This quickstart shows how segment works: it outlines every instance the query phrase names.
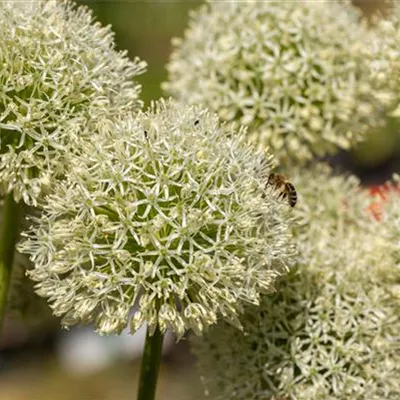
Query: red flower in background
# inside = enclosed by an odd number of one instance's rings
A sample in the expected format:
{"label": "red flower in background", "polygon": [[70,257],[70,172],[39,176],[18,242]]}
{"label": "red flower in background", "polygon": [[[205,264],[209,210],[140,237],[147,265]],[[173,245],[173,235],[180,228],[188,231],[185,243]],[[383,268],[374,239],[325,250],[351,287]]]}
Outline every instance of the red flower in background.
{"label": "red flower in background", "polygon": [[396,193],[400,195],[400,187],[395,183],[391,182],[391,183],[388,182],[381,185],[371,185],[368,190],[370,195],[376,199],[376,200],[371,203],[369,207],[367,207],[367,211],[369,211],[377,221],[382,221],[382,209],[384,204],[388,199],[390,193]]}

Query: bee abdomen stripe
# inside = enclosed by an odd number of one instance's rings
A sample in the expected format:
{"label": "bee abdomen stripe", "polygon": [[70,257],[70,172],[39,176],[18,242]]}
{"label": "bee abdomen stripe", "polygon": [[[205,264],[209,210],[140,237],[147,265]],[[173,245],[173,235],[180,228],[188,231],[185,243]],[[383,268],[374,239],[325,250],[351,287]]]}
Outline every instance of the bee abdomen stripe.
{"label": "bee abdomen stripe", "polygon": [[293,185],[289,182],[287,182],[285,186],[285,188],[288,194],[289,205],[293,208],[296,204],[297,200],[297,194],[295,189]]}

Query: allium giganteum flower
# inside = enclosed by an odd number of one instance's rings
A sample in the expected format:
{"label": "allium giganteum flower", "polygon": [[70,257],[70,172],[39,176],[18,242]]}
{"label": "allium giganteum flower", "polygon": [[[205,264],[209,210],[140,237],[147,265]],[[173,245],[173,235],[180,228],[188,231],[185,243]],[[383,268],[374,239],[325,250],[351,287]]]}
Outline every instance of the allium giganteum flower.
{"label": "allium giganteum flower", "polygon": [[264,296],[259,307],[248,306],[242,319],[243,332],[223,323],[211,329],[209,333],[194,342],[194,348],[206,388],[214,399],[247,400],[367,400],[400,399],[400,351],[400,279],[399,238],[393,240],[393,218],[399,223],[398,197],[396,205],[382,221],[376,221],[368,210],[369,199],[367,194],[361,191],[355,179],[329,175],[327,171],[319,168],[313,171],[302,171],[292,178],[299,190],[297,213],[302,222],[296,231],[300,256],[296,267],[290,273],[287,279],[283,278],[276,294]]}
{"label": "allium giganteum flower", "polygon": [[389,111],[392,106],[393,115],[398,118],[400,115],[400,3],[396,1],[387,1],[391,6],[391,10],[387,17],[378,19],[374,27],[374,34],[376,38],[374,41],[376,51],[374,55],[373,67],[373,77],[381,87],[377,92],[387,104]]}
{"label": "allium giganteum flower", "polygon": [[[132,332],[147,322],[152,330],[159,324],[161,332],[170,327],[179,337],[189,328],[200,334],[204,327],[215,323],[219,316],[239,326],[237,315],[243,302],[257,304],[260,293],[271,291],[276,277],[284,273],[294,251],[290,235],[290,206],[265,186],[270,168],[269,155],[255,153],[246,143],[242,133],[233,134],[224,126],[220,126],[217,117],[197,107],[183,107],[160,101],[146,113],[140,113],[137,118],[127,117],[111,124],[91,145],[86,144],[86,153],[75,162],[68,179],[56,185],[42,216],[29,234],[21,250],[30,254],[35,267],[30,276],[37,282],[37,293],[48,298],[56,315],[64,315],[63,324],[70,325],[79,322],[94,322],[101,333],[119,332],[129,324]],[[130,320],[129,312],[136,302],[139,308]]]}
{"label": "allium giganteum flower", "polygon": [[249,137],[262,148],[269,147],[282,162],[290,160],[307,161],[314,155],[324,155],[338,148],[348,148],[363,137],[369,127],[381,122],[373,112],[379,108],[371,96],[370,54],[368,32],[356,9],[342,1],[210,1],[191,15],[190,24],[184,38],[173,41],[175,49],[168,66],[169,80],[163,87],[180,102],[196,104],[201,103],[219,114],[220,118],[249,126]]}
{"label": "allium giganteum flower", "polygon": [[17,202],[21,197],[26,203],[35,204],[42,188],[49,184],[51,178],[64,172],[66,153],[73,150],[74,146],[67,147],[83,130],[80,126],[88,120],[95,120],[101,115],[136,109],[142,105],[138,98],[141,87],[132,79],[144,71],[145,63],[138,60],[129,61],[125,52],[116,52],[111,27],[102,27],[94,20],[91,12],[83,7],[74,7],[71,2],[49,0],[22,1],[2,0],[0,6],[0,191],[4,194],[12,191]]}

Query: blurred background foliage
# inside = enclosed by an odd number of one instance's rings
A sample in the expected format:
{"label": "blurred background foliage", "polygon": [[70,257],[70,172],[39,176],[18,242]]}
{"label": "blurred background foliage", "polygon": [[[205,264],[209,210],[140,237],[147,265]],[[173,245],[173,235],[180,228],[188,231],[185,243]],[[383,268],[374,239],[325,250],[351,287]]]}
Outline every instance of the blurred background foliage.
{"label": "blurred background foliage", "polygon": [[[63,400],[71,399],[78,400],[134,399],[138,374],[139,362],[120,355],[107,363],[102,369],[86,374],[72,374],[63,368],[62,356],[59,350],[66,333],[60,331],[57,321],[38,331],[37,327],[29,330],[21,321],[11,315],[6,322],[3,344],[7,347],[0,350],[0,398],[6,400],[27,400],[46,399]],[[118,48],[122,50],[126,49],[131,58],[137,56],[148,62],[148,71],[139,78],[143,87],[142,96],[146,106],[153,100],[162,96],[160,85],[167,77],[165,66],[171,53],[171,37],[181,37],[187,24],[189,11],[203,3],[199,0],[127,0],[123,1],[79,0],[78,4],[84,4],[91,8],[99,21],[105,25],[112,24]],[[367,183],[379,183],[390,177],[393,171],[400,170],[399,154],[400,140],[398,122],[389,121],[385,128],[371,133],[369,140],[352,153],[341,153],[332,159],[332,163],[357,173]],[[194,367],[193,359],[184,340],[177,345],[173,345],[164,358],[157,398],[161,400],[203,400],[201,386]],[[352,0],[370,15],[384,5],[385,0]],[[115,342],[104,340],[104,346],[116,346]]]}
{"label": "blurred background foliage", "polygon": [[142,97],[147,106],[151,100],[158,99],[162,94],[160,86],[161,82],[166,80],[167,75],[165,67],[171,52],[171,37],[182,36],[187,23],[189,10],[195,8],[203,2],[199,0],[162,0],[156,1],[146,0],[124,1],[115,1],[79,0],[78,4],[85,4],[93,10],[95,15],[102,24],[106,25],[111,24],[114,31],[117,44],[119,49],[126,50],[131,58],[137,56],[148,63],[147,72],[138,79],[143,86]]}

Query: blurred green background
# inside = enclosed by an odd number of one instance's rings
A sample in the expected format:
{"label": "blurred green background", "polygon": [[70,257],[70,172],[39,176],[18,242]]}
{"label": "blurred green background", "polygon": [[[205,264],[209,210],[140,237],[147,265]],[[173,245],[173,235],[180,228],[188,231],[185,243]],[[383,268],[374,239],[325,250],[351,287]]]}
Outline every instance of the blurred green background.
{"label": "blurred green background", "polygon": [[137,56],[148,63],[147,72],[138,79],[143,87],[142,97],[146,104],[162,96],[160,85],[167,77],[165,66],[171,52],[171,37],[182,36],[187,23],[189,11],[201,4],[201,0],[168,0],[150,1],[146,0],[128,1],[107,1],[85,0],[77,3],[87,5],[93,10],[97,18],[105,25],[111,24],[114,31],[118,48],[128,51],[130,58]]}
{"label": "blurred green background", "polygon": [[[32,333],[18,320],[9,318],[6,322],[5,333],[7,349],[2,349],[0,356],[0,400],[70,400],[117,400],[134,399],[139,368],[139,360],[129,360],[120,354],[105,367],[92,373],[83,375],[72,374],[64,369],[60,361],[59,344],[63,339],[57,323],[52,328]],[[137,56],[148,62],[148,71],[138,79],[143,87],[142,98],[147,106],[151,100],[162,97],[160,85],[167,77],[165,66],[171,53],[171,37],[181,37],[187,24],[189,10],[199,7],[201,0],[191,0],[181,1],[169,0],[149,1],[145,0],[117,1],[85,0],[77,3],[88,5],[93,11],[98,20],[105,25],[111,24],[115,33],[118,49],[127,50],[131,59]],[[378,182],[390,177],[391,172],[395,169],[399,170],[398,133],[398,128],[390,125],[383,130],[371,134],[371,138],[355,154],[340,154],[332,161],[365,176],[365,182]],[[190,354],[186,341],[173,345],[163,360],[157,400],[202,400],[203,396],[199,378],[196,373],[193,358]],[[353,0],[359,5],[371,12],[385,0]]]}

